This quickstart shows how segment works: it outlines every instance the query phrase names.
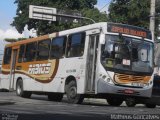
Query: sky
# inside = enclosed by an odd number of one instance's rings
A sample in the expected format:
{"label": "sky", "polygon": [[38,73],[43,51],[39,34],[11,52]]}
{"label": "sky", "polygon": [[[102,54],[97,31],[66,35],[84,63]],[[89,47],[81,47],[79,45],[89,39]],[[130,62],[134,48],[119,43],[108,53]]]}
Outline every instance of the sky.
{"label": "sky", "polygon": [[[25,32],[21,34],[17,32],[17,30],[9,24],[11,24],[13,20],[13,19],[16,15],[16,13],[17,5],[15,4],[14,3],[15,0],[0,0],[0,40],[3,40],[5,38],[15,38],[24,37],[28,36],[25,34],[31,34],[26,32],[30,32],[26,30],[25,31]],[[98,3],[97,3],[96,7],[100,9],[102,11],[107,11],[108,6],[111,0],[97,0]]]}

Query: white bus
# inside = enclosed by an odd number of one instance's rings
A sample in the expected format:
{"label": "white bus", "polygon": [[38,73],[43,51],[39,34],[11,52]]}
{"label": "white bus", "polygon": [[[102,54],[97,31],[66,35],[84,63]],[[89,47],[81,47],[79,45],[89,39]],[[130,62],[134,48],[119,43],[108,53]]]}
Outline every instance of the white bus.
{"label": "white bus", "polygon": [[2,67],[2,72],[0,76],[0,87],[4,89],[15,90],[18,96],[29,98],[34,93],[43,93],[48,96],[49,100],[61,101],[65,93],[69,103],[81,103],[85,97],[90,97],[105,98],[110,105],[119,106],[128,97],[140,97],[147,98],[151,96],[153,81],[153,42],[151,38],[151,32],[145,29],[138,27],[123,24],[109,23],[102,22],[68,30],[62,31],[55,33],[12,43],[5,46],[5,49]]}

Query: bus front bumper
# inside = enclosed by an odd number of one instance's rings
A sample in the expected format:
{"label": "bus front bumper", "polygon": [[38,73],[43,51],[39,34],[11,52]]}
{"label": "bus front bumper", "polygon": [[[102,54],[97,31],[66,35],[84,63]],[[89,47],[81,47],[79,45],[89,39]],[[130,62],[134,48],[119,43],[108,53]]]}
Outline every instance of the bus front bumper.
{"label": "bus front bumper", "polygon": [[123,86],[119,86],[110,84],[101,79],[98,80],[97,89],[97,94],[110,94],[117,95],[115,94],[120,95],[126,96],[137,97],[141,97],[150,98],[152,93],[152,87],[148,88],[135,88]]}

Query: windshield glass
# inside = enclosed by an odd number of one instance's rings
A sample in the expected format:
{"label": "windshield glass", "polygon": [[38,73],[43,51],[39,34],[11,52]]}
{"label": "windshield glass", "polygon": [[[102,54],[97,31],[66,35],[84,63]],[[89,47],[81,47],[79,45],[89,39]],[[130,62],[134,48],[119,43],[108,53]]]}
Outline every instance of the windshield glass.
{"label": "windshield glass", "polygon": [[104,67],[109,70],[122,72],[137,73],[145,73],[152,74],[153,70],[153,44],[150,42],[144,41],[143,39],[139,39],[128,37],[123,36],[119,35],[106,35],[105,45],[102,45],[102,51],[101,60]]}

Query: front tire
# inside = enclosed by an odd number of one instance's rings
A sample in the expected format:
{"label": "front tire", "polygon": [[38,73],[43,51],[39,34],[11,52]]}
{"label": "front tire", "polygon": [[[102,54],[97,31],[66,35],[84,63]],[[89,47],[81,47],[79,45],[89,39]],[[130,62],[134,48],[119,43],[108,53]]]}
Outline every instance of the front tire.
{"label": "front tire", "polygon": [[154,104],[146,104],[145,106],[148,108],[155,108],[157,106]]}
{"label": "front tire", "polygon": [[127,98],[125,101],[126,105],[129,107],[135,107],[136,103],[136,100],[133,98]]}
{"label": "front tire", "polygon": [[32,93],[27,91],[24,91],[23,87],[23,83],[22,79],[20,79],[17,81],[16,88],[16,92],[17,96],[23,97],[26,98],[30,98]]}
{"label": "front tire", "polygon": [[123,100],[116,98],[107,98],[107,101],[109,105],[114,106],[120,106],[123,102]]}
{"label": "front tire", "polygon": [[77,93],[77,86],[75,81],[70,81],[66,86],[66,92],[67,98],[69,103],[80,104],[83,102],[84,97],[82,95],[78,94]]}

